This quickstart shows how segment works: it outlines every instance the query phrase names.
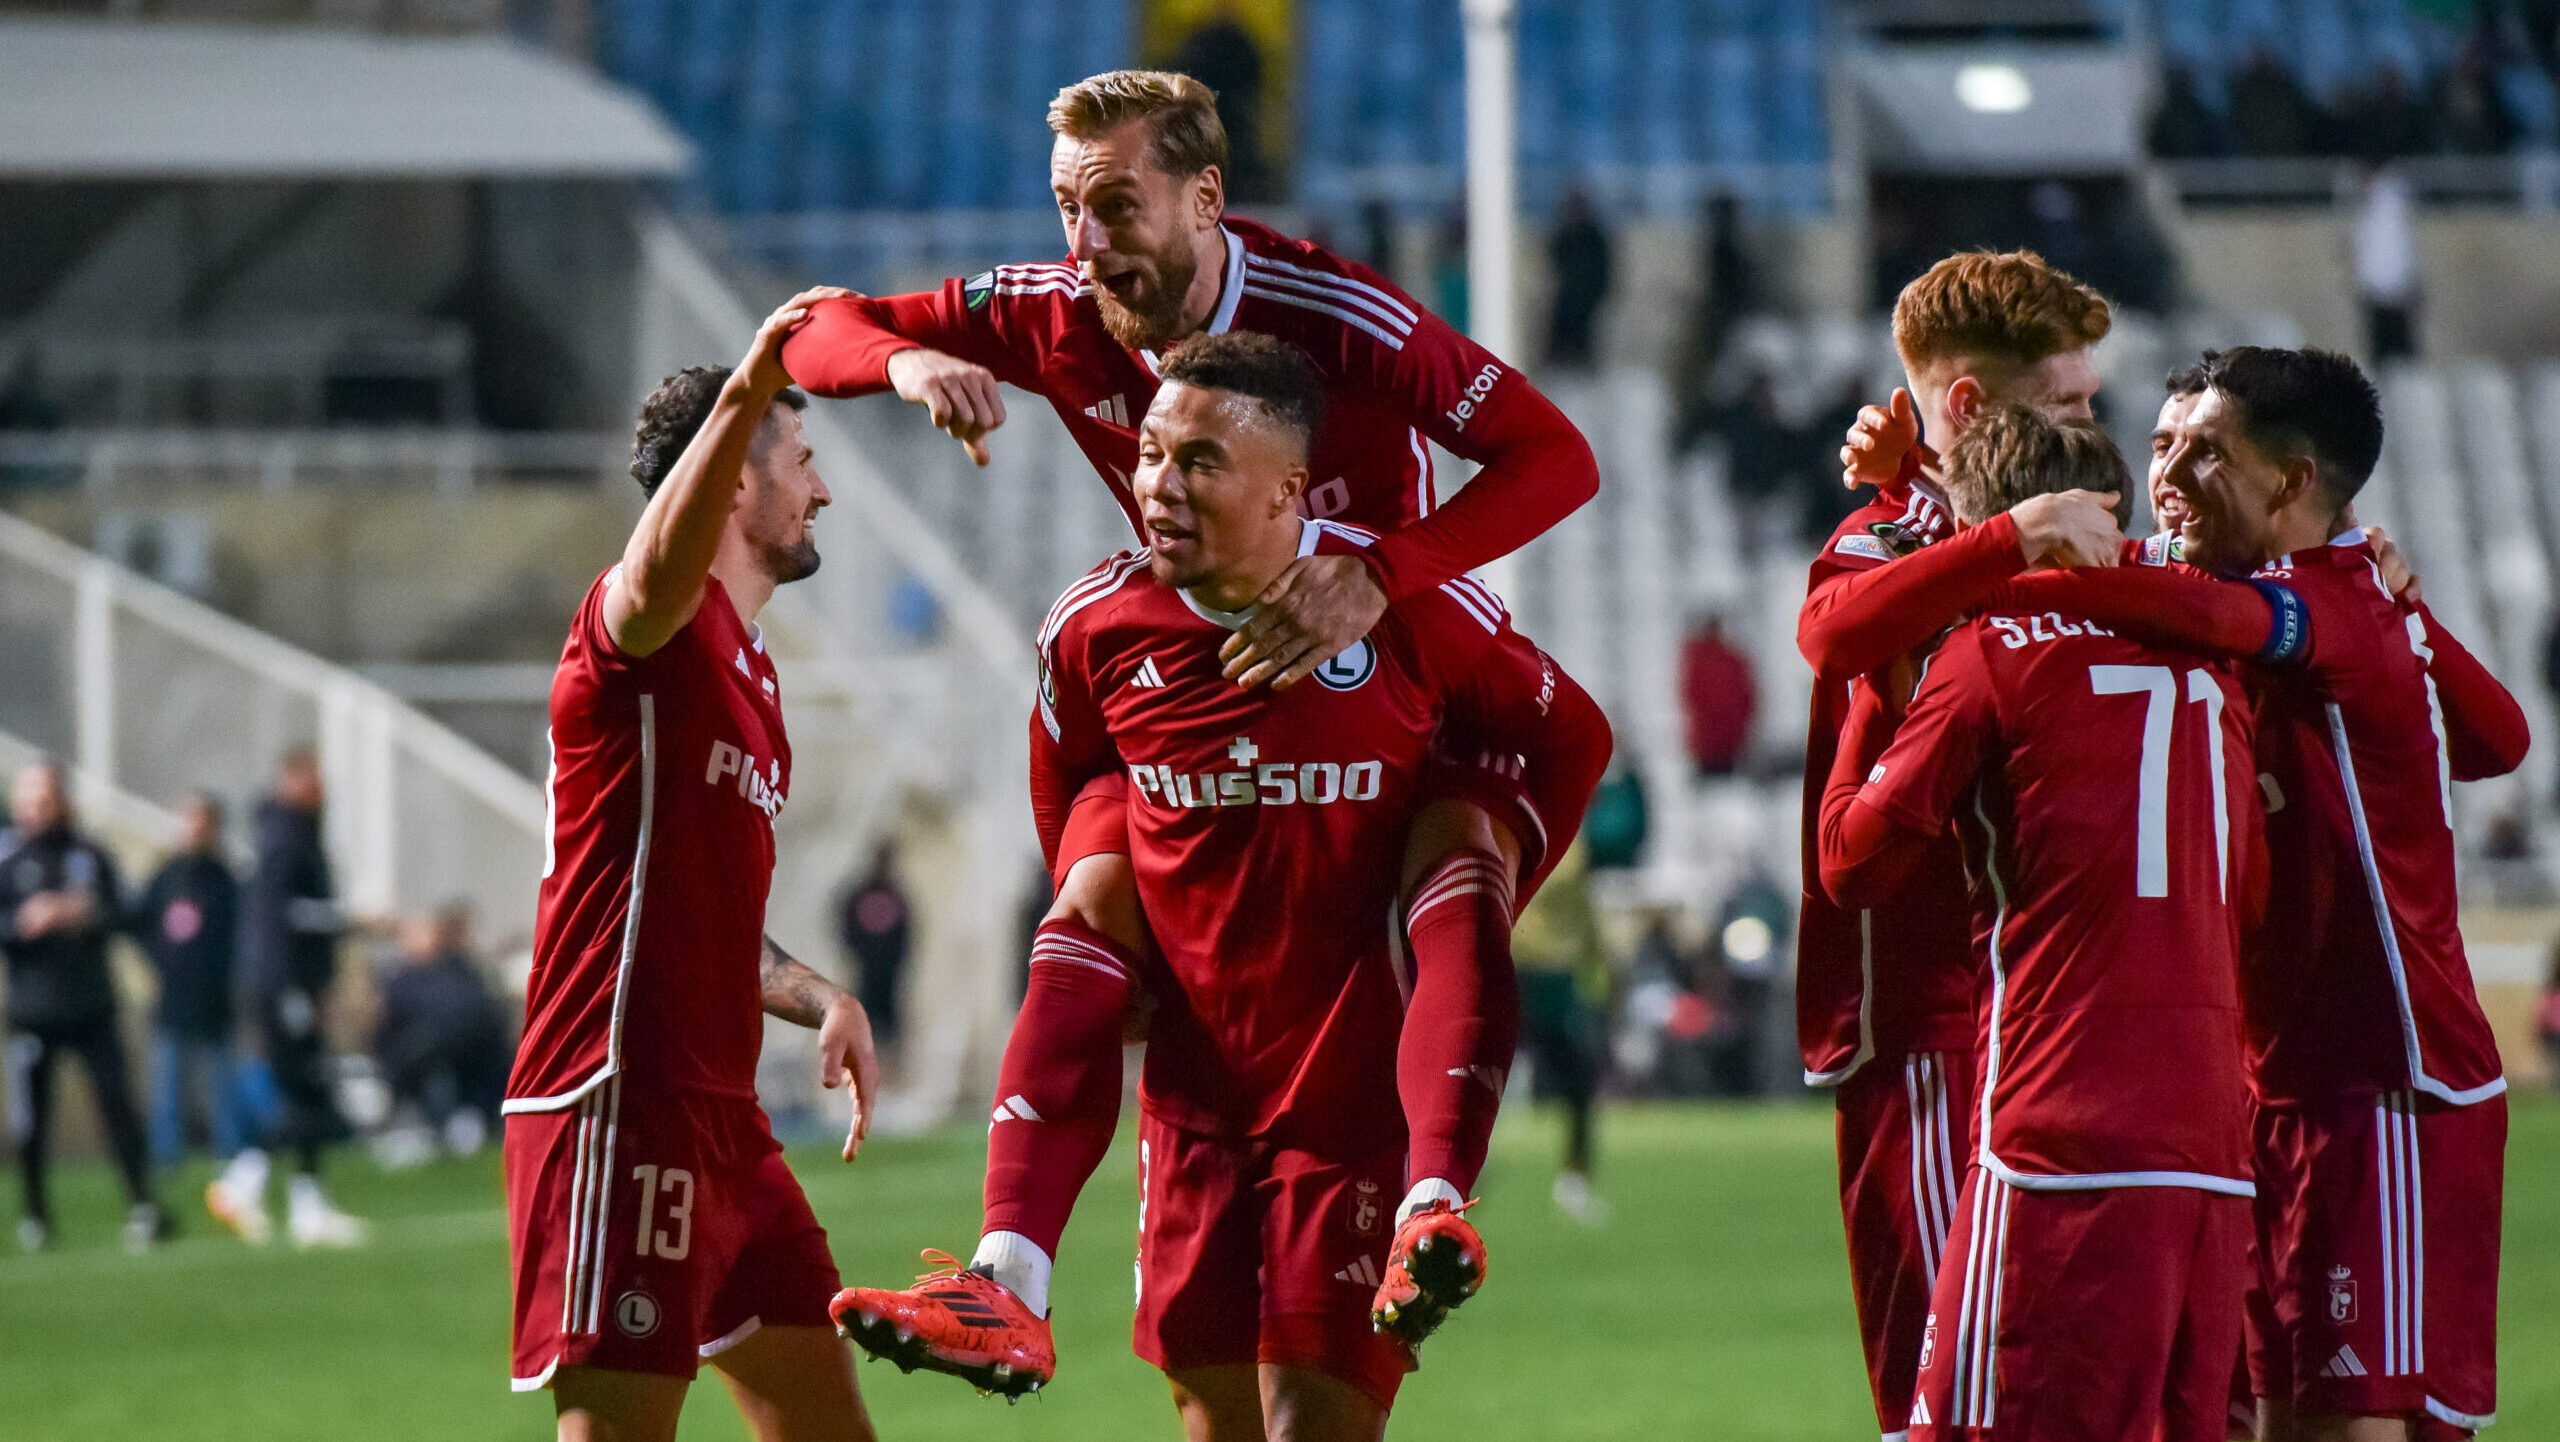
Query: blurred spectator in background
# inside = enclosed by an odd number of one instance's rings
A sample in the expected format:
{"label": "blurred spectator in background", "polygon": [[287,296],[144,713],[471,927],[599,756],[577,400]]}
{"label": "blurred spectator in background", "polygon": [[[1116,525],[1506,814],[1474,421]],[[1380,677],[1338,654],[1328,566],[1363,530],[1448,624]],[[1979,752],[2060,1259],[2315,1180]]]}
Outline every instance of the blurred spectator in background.
{"label": "blurred spectator in background", "polygon": [[1625,869],[1637,865],[1649,831],[1649,810],[1642,780],[1635,769],[1616,759],[1598,786],[1587,811],[1582,836],[1588,847],[1589,866],[1595,869]]}
{"label": "blurred spectator in background", "polygon": [[1611,289],[1613,274],[1612,243],[1588,194],[1578,186],[1567,191],[1549,248],[1555,288],[1546,359],[1554,365],[1588,368],[1594,365],[1598,314]]}
{"label": "blurred spectator in background", "polygon": [[1360,207],[1361,262],[1391,281],[1400,281],[1396,220],[1394,210],[1383,197],[1371,197]]}
{"label": "blurred spectator in background", "polygon": [[1716,373],[1735,322],[1759,305],[1752,269],[1742,241],[1739,203],[1731,192],[1717,191],[1709,195],[1701,218],[1701,281],[1675,367],[1676,447],[1685,452],[1711,427]]}
{"label": "blurred spectator in background", "polygon": [[1711,1057],[1711,1082],[1716,1095],[1754,1098],[1769,1091],[1766,1061],[1792,905],[1767,876],[1755,870],[1745,876],[1722,906],[1713,947],[1725,983],[1719,1002],[1724,1021]]}
{"label": "blurred spectator in background", "polygon": [[1455,198],[1439,232],[1432,263],[1433,310],[1452,327],[1463,334],[1469,330],[1469,300],[1468,233],[1465,195]]}
{"label": "blurred spectator in background", "polygon": [[469,906],[456,901],[431,916],[409,917],[399,925],[396,961],[380,981],[381,1012],[374,1050],[397,1109],[410,1112],[456,1156],[474,1155],[498,1120],[513,1045],[507,1019],[476,963],[471,946]]}
{"label": "blurred spectator in background", "polygon": [[2419,276],[2412,190],[2406,175],[2391,167],[2367,167],[2361,178],[2352,229],[2352,250],[2359,300],[2366,322],[2369,364],[2377,365],[2418,355],[2416,320],[2419,300]]}
{"label": "blurred spectator in background", "polygon": [[199,1111],[216,1157],[234,1156],[244,1141],[243,1116],[234,1077],[236,952],[239,922],[238,883],[222,850],[222,810],[214,796],[198,792],[183,805],[181,847],[152,874],[128,921],[158,980],[151,1135],[153,1154],[164,1164],[176,1162],[183,1153],[186,1113]]}
{"label": "blurred spectator in background", "polygon": [[64,772],[48,762],[19,771],[10,794],[11,831],[0,837],[0,950],[6,953],[8,1101],[18,1152],[23,1205],[17,1236],[23,1250],[47,1247],[54,1233],[48,1191],[53,1104],[58,1066],[66,1054],[78,1057],[89,1077],[128,1200],[125,1243],[138,1252],[167,1235],[170,1227],[151,1190],[144,1132],[133,1099],[108,962],[108,941],[121,922],[118,874],[108,854],[74,827]]}
{"label": "blurred spectator in background", "polygon": [[2476,30],[2438,81],[2435,101],[2442,144],[2453,153],[2465,155],[2501,155],[2513,146],[2519,129],[2501,89],[2495,31],[2484,25]]}
{"label": "blurred spectator in background", "polygon": [[1754,672],[1750,658],[1726,640],[1721,616],[1711,614],[1702,619],[1683,646],[1681,661],[1681,689],[1689,754],[1702,776],[1732,775],[1747,754],[1757,700]]}
{"label": "blurred spectator in background", "polygon": [[2341,107],[2343,135],[2348,152],[2375,164],[2394,158],[2428,153],[2435,148],[2434,118],[2397,66],[2385,62],[2377,67],[2368,81],[2350,89]]}
{"label": "blurred spectator in background", "polygon": [[1215,93],[1216,109],[1228,138],[1227,186],[1232,199],[1249,204],[1282,199],[1261,131],[1265,94],[1266,64],[1259,44],[1229,6],[1223,6],[1183,37],[1165,68],[1196,78]]}
{"label": "blurred spectator in background", "polygon": [[876,1045],[895,1047],[902,1035],[900,999],[902,979],[910,955],[913,910],[897,876],[896,841],[884,838],[875,848],[868,871],[843,897],[838,908],[838,939],[854,963],[856,993],[869,1017]]}
{"label": "blurred spectator in background", "polygon": [[207,1190],[207,1208],[253,1245],[264,1245],[273,1233],[264,1198],[270,1165],[266,1147],[291,1147],[298,1167],[288,1189],[288,1233],[298,1246],[348,1246],[362,1242],[364,1226],[332,1204],[319,1180],[323,1148],[348,1134],[334,1099],[322,1028],[329,991],[336,977],[339,938],[348,928],[334,900],[334,887],[321,836],[322,781],[316,755],[306,749],[289,752],[256,815],[257,865],[244,894],[241,963],[244,990],[281,1105],[260,1146],[245,1147]]}
{"label": "blurred spectator in background", "polygon": [[2181,62],[2171,62],[2162,71],[2160,96],[2148,126],[2147,143],[2152,155],[2170,159],[2203,158],[2225,155],[2231,144],[2222,119],[2205,103],[2192,68]]}
{"label": "blurred spectator in background", "polygon": [[1610,977],[1590,891],[1588,847],[1578,839],[1512,927],[1512,954],[1519,973],[1522,1012],[1521,1051],[1530,1060],[1533,1097],[1563,1102],[1567,1111],[1563,1165],[1551,1190],[1554,1203],[1576,1221],[1597,1226],[1607,1218],[1606,1202],[1593,1190],[1594,1112],[1600,1065],[1600,1019],[1605,1013]]}
{"label": "blurred spectator in background", "polygon": [[2327,115],[2271,48],[2257,47],[2230,81],[2227,125],[2238,153],[2258,157],[2293,157],[2317,155],[2325,149]]}

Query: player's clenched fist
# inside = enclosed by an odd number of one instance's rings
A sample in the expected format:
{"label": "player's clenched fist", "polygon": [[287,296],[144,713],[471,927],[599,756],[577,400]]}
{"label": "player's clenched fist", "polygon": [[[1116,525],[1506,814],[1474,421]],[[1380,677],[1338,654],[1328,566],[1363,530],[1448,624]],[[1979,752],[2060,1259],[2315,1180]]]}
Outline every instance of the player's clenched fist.
{"label": "player's clenched fist", "polygon": [[794,383],[782,362],[783,342],[807,320],[810,307],[820,300],[846,298],[854,293],[841,287],[823,286],[804,290],[780,306],[762,322],[743,365],[748,385],[760,395],[774,396]]}
{"label": "player's clenched fist", "polygon": [[2113,513],[2118,494],[2074,490],[2031,497],[2015,506],[2010,513],[2016,526],[2022,554],[2030,564],[2057,567],[2113,566],[2120,560],[2123,537]]}
{"label": "player's clenched fist", "polygon": [[1915,460],[1924,466],[1936,463],[1937,455],[1921,440],[1921,424],[1909,389],[1896,388],[1886,407],[1864,406],[1847,434],[1840,453],[1843,487],[1884,487],[1896,481]]}
{"label": "player's clenched fist", "polygon": [[982,437],[1005,422],[1005,410],[997,380],[988,368],[929,348],[917,347],[898,351],[887,361],[887,376],[898,397],[926,406],[933,424],[962,443],[977,466],[986,466],[991,457]]}

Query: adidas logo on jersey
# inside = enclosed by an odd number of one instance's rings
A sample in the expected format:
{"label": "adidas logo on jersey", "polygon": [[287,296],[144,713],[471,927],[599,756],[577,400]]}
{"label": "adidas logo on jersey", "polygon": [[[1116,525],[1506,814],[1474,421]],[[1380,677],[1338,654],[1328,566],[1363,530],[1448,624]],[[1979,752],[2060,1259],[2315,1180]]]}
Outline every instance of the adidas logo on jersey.
{"label": "adidas logo on jersey", "polygon": [[1124,395],[1116,394],[1107,399],[1083,408],[1083,414],[1115,426],[1128,427],[1130,423]]}
{"label": "adidas logo on jersey", "polygon": [[1151,656],[1143,658],[1132,679],[1131,684],[1134,688],[1145,689],[1163,688],[1166,684]]}
{"label": "adidas logo on jersey", "polygon": [[991,1126],[1010,1120],[1023,1120],[1037,1122],[1044,1120],[1023,1096],[1017,1094],[1007,1098],[994,1109],[991,1120]]}
{"label": "adidas logo on jersey", "polygon": [[1350,1265],[1334,1274],[1336,1280],[1371,1288],[1379,1286],[1382,1278],[1370,1257],[1365,1254],[1355,1259]]}
{"label": "adidas logo on jersey", "polygon": [[2319,1375],[2324,1378],[2339,1379],[2368,1376],[2367,1370],[2354,1353],[2351,1346],[2342,1345],[2338,1351],[2321,1371]]}

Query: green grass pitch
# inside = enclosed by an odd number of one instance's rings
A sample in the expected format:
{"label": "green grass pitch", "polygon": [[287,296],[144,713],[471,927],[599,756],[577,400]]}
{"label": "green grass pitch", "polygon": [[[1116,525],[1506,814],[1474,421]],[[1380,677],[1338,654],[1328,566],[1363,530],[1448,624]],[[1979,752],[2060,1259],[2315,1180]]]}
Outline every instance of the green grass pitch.
{"label": "green grass pitch", "polygon": [[[1598,1231],[1567,1225],[1545,1199],[1556,1135],[1552,1116],[1513,1116],[1499,1135],[1479,1217],[1492,1254],[1487,1290],[1426,1347],[1424,1370],[1408,1382],[1389,1435],[1404,1439],[1873,1438],[1846,1291],[1824,1108],[1634,1107],[1610,1111],[1602,1129],[1602,1184],[1616,1211]],[[186,1204],[187,1237],[151,1258],[131,1260],[114,1245],[118,1208],[102,1168],[74,1167],[59,1185],[63,1241],[45,1256],[0,1258],[0,1439],[535,1439],[551,1435],[548,1399],[508,1392],[505,1232],[494,1155],[385,1175],[350,1153],[334,1175],[342,1203],[377,1220],[375,1245],[349,1254],[254,1253],[222,1235],[191,1205],[206,1176],[199,1167],[170,1180],[169,1197]],[[1179,1436],[1161,1379],[1127,1352],[1134,1167],[1126,1145],[1104,1165],[1065,1244],[1056,1285],[1062,1377],[1048,1393],[1010,1408],[948,1379],[864,1365],[859,1376],[883,1438],[1112,1439]],[[921,1140],[875,1141],[851,1168],[817,1146],[791,1154],[850,1280],[903,1283],[926,1244],[964,1252],[973,1240],[982,1136],[960,1130]],[[2518,1097],[2509,1158],[2500,1422],[2492,1442],[2560,1439],[2560,1226],[2560,1102]],[[725,1394],[707,1373],[686,1414],[686,1438],[744,1437]]]}

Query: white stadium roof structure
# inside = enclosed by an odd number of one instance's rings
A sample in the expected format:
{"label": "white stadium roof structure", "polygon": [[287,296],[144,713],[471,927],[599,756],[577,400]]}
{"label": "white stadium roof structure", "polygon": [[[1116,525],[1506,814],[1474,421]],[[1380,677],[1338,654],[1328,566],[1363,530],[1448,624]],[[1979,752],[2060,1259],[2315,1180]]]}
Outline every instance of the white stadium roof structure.
{"label": "white stadium roof structure", "polygon": [[501,37],[419,38],[334,30],[12,19],[0,22],[0,179],[96,180],[417,179],[643,179],[679,175],[691,164],[692,148],[645,100],[576,66]]}

